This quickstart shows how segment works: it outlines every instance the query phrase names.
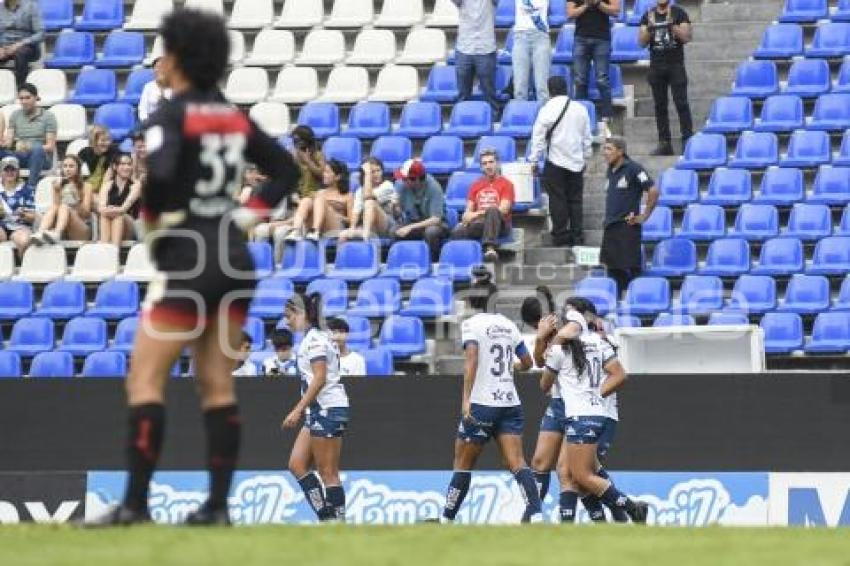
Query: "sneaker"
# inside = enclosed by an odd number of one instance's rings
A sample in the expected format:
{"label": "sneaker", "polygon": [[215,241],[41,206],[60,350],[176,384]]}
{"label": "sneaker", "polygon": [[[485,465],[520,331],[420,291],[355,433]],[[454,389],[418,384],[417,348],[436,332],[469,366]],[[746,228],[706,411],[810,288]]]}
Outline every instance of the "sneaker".
{"label": "sneaker", "polygon": [[301,240],[303,235],[298,231],[293,229],[285,236],[284,241],[287,242],[296,242]]}
{"label": "sneaker", "polygon": [[635,509],[631,512],[628,513],[632,521],[636,524],[646,524],[648,513],[648,504],[640,501],[635,501]]}
{"label": "sneaker", "polygon": [[44,245],[45,241],[44,236],[44,231],[39,231],[32,235],[30,240],[32,244],[36,246],[40,246]]}
{"label": "sneaker", "polygon": [[53,245],[59,242],[60,238],[59,234],[55,231],[45,230],[43,233],[43,238],[44,242],[50,245]]}
{"label": "sneaker", "polygon": [[189,514],[186,519],[184,524],[188,526],[231,526],[231,521],[227,507],[214,509],[205,502],[201,507]]}
{"label": "sneaker", "polygon": [[306,238],[307,239],[312,241],[317,242],[320,240],[320,233],[314,230],[307,233]]}
{"label": "sneaker", "polygon": [[151,523],[152,520],[147,509],[141,510],[135,510],[122,504],[113,508],[103,515],[90,521],[83,521],[77,524],[82,528],[91,529],[127,526]]}
{"label": "sneaker", "polygon": [[498,253],[495,248],[491,247],[486,250],[484,254],[484,260],[487,262],[494,262],[498,261],[499,257]]}
{"label": "sneaker", "polygon": [[673,156],[674,152],[672,146],[669,142],[662,142],[649,154],[655,156]]}

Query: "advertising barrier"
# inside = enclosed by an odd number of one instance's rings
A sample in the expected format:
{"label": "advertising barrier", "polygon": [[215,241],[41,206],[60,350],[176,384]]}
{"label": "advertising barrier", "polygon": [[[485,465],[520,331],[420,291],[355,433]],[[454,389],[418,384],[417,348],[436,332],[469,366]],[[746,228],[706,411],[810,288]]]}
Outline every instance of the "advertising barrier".
{"label": "advertising barrier", "polygon": [[86,490],[86,473],[59,473],[51,472],[37,473],[0,473],[0,524],[11,524],[23,522],[62,522],[82,518],[84,514],[84,501]]}
{"label": "advertising barrier", "polygon": [[769,522],[774,525],[850,527],[850,473],[773,473],[769,477],[770,495]]}

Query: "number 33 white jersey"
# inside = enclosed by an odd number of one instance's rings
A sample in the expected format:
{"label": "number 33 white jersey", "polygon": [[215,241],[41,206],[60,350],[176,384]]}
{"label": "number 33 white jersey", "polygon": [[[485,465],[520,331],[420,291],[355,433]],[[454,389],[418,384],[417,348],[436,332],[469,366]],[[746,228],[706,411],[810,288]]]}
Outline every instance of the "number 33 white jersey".
{"label": "number 33 white jersey", "polygon": [[608,416],[610,411],[607,401],[600,396],[600,388],[606,376],[604,366],[617,357],[616,353],[610,344],[594,333],[585,333],[579,338],[584,347],[587,363],[585,370],[579,375],[574,365],[571,353],[558,346],[551,347],[547,353],[546,368],[556,375],[561,395],[564,401],[566,417],[593,416]]}
{"label": "number 33 white jersey", "polygon": [[506,407],[521,405],[514,383],[513,368],[515,356],[527,355],[528,351],[522,340],[521,334],[515,323],[500,314],[478,313],[462,323],[462,342],[465,349],[468,344],[478,345],[478,367],[470,399],[471,403],[493,407]]}

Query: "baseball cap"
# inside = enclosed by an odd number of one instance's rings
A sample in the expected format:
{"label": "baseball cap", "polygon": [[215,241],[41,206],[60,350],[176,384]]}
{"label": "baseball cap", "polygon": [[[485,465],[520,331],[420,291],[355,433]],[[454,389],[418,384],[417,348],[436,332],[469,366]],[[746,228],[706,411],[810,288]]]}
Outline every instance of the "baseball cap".
{"label": "baseball cap", "polygon": [[424,164],[420,159],[407,159],[397,171],[396,169],[394,176],[396,180],[403,180],[418,179],[424,177],[426,174],[426,170]]}
{"label": "baseball cap", "polygon": [[19,161],[16,156],[11,155],[7,155],[9,156],[3,157],[0,161],[0,170],[6,169],[8,167],[12,167],[17,170],[20,169]]}

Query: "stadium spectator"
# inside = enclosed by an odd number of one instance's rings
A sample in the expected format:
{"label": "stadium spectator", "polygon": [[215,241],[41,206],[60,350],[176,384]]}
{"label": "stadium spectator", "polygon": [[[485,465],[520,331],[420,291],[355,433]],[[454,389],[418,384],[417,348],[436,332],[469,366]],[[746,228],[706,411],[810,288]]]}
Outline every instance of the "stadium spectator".
{"label": "stadium spectator", "polygon": [[324,235],[337,235],[349,226],[353,217],[354,198],[349,189],[349,172],[345,163],[335,159],[331,159],[324,165],[323,180],[324,188],[317,192],[313,200],[312,210],[309,216],[301,214],[302,206],[298,208],[293,218],[292,231],[286,238],[291,241],[296,241],[304,237],[304,231],[307,224],[311,224],[311,229],[306,235],[307,239],[317,241]]}
{"label": "stadium spectator", "polygon": [[284,328],[279,328],[274,330],[271,339],[275,354],[265,359],[263,363],[263,371],[264,375],[277,375],[296,376],[298,373],[296,360],[293,348],[294,341],[292,332],[288,329]]}
{"label": "stadium spectator", "polygon": [[515,201],[513,184],[505,177],[501,175],[497,152],[492,149],[484,149],[480,155],[480,165],[484,175],[471,185],[467,199],[466,207],[460,222],[451,235],[452,239],[480,239],[485,250],[484,259],[491,262],[498,260],[498,238],[508,236],[511,231],[511,212]]}
{"label": "stadium spectator", "polygon": [[104,177],[102,186],[98,193],[99,230],[101,242],[110,242],[119,247],[125,236],[134,236],[134,223],[139,214],[139,199],[141,195],[141,183],[133,178],[133,161],[130,154],[123,153],[116,156],[111,166]]}
{"label": "stadium spectator", "polygon": [[[613,137],[606,140],[603,150],[605,160],[608,164],[606,206],[600,262],[607,267],[609,276],[615,280],[621,293],[625,290],[631,280],[642,272],[641,226],[651,215],[657,203],[659,192],[650,176],[642,166],[628,157],[625,139],[618,137]],[[643,213],[641,213],[641,202],[644,191],[647,195]]]}
{"label": "stadium spectator", "polygon": [[668,112],[668,88],[671,92],[679,119],[683,148],[693,133],[693,126],[687,91],[688,79],[684,61],[684,45],[692,39],[692,28],[687,12],[679,6],[671,5],[670,0],[659,0],[656,6],[645,13],[641,19],[639,40],[642,45],[650,47],[650,65],[647,79],[654,99],[656,122],[659,139],[659,145],[651,155],[674,155]]}
{"label": "stadium spectator", "polygon": [[594,62],[596,81],[600,96],[598,113],[604,123],[602,130],[604,138],[610,136],[610,124],[613,112],[609,75],[608,75],[611,51],[611,24],[610,17],[619,15],[621,0],[567,0],[567,16],[575,21],[575,35],[573,55],[573,76],[575,87],[575,97],[579,100],[589,100],[588,92],[590,63]]}
{"label": "stadium spectator", "polygon": [[234,194],[234,199],[241,204],[246,204],[265,180],[267,179],[259,170],[255,164],[247,163],[243,172],[242,187],[238,193]]}
{"label": "stadium spectator", "polygon": [[583,178],[587,160],[592,156],[592,140],[590,120],[587,109],[581,104],[575,103],[567,96],[566,80],[562,77],[554,76],[549,79],[549,90],[552,97],[539,111],[533,127],[529,159],[536,169],[541,157],[545,158],[541,179],[544,189],[549,196],[549,206],[552,228],[551,237],[553,246],[570,246],[583,244]]}
{"label": "stadium spectator", "polygon": [[365,358],[359,353],[349,349],[347,342],[350,329],[348,324],[344,319],[338,318],[332,318],[327,321],[328,332],[330,332],[331,338],[338,348],[340,357],[340,374],[342,377],[353,376],[366,376],[366,367]]}
{"label": "stadium spectator", "polygon": [[162,100],[171,98],[171,90],[165,85],[164,78],[160,65],[161,57],[153,61],[154,79],[145,84],[141,93],[138,108],[138,115],[141,122],[144,122],[158,107]]}
{"label": "stadium spectator", "polygon": [[262,375],[261,369],[250,358],[252,343],[252,338],[247,332],[243,331],[242,336],[237,354],[237,358],[234,361],[234,369],[232,373],[233,377],[250,377]]}
{"label": "stadium spectator", "polygon": [[1,145],[0,156],[14,154],[22,166],[29,169],[28,185],[34,190],[43,171],[51,167],[56,146],[57,122],[53,113],[49,110],[38,107],[38,89],[30,83],[23,83],[18,90],[18,100],[21,106],[11,114],[6,132]]}
{"label": "stadium spectator", "polygon": [[132,142],[132,151],[131,155],[133,160],[133,179],[144,184],[147,173],[147,163],[146,165],[147,151],[145,137],[143,132],[139,130],[134,132],[131,136]]}
{"label": "stadium spectator", "polygon": [[268,223],[268,228],[264,225],[258,225],[256,234],[260,235],[267,234],[272,235],[275,241],[296,240],[303,236],[306,224],[312,216],[315,196],[322,186],[325,164],[325,160],[311,127],[299,124],[292,132],[293,147],[292,153],[301,173],[296,196],[290,197],[297,206],[291,220],[279,220]]}
{"label": "stadium spectator", "polygon": [[369,239],[374,235],[388,238],[399,223],[401,218],[401,210],[399,204],[399,196],[393,184],[385,178],[383,173],[384,165],[380,159],[373,157],[368,157],[362,165],[362,177],[363,181],[361,190],[356,192],[354,199],[354,221],[351,227],[340,234],[340,241],[354,238]]}
{"label": "stadium spectator", "polygon": [[0,60],[0,64],[13,60],[16,82],[19,86],[25,83],[30,69],[30,65],[41,57],[41,45],[45,36],[40,7],[34,0],[4,0],[0,5]]}
{"label": "stadium spectator", "polygon": [[13,156],[6,156],[0,162],[0,180],[2,184],[2,192],[0,192],[0,242],[11,241],[14,245],[20,257],[30,245],[33,227],[37,219],[34,201],[34,190],[20,180],[20,169],[18,159]]}
{"label": "stadium spectator", "polygon": [[549,34],[548,9],[550,0],[518,0],[515,4],[514,42],[512,54],[514,98],[520,100],[528,100],[530,77],[533,76],[537,101],[545,102],[549,97],[547,82],[550,73],[551,45]]}
{"label": "stadium spectator", "polygon": [[461,101],[470,99],[472,95],[473,80],[477,77],[485,100],[490,104],[494,111],[498,111],[500,106],[496,91],[495,80],[497,65],[497,47],[495,33],[495,7],[498,0],[451,0],[459,9],[459,19],[457,37],[455,45],[457,80]]}
{"label": "stadium spectator", "polygon": [[32,242],[37,245],[58,243],[64,234],[71,240],[90,240],[92,235],[91,220],[93,193],[91,185],[83,180],[81,173],[82,164],[78,157],[69,154],[62,162],[62,177],[53,183],[53,203],[51,207],[42,218],[39,232],[32,236]]}
{"label": "stadium spectator", "polygon": [[114,144],[108,128],[100,125],[93,125],[89,131],[89,145],[81,149],[78,155],[84,165],[83,176],[88,172],[87,180],[95,191],[99,190],[103,182],[104,177],[119,152],[118,146]]}
{"label": "stadium spectator", "polygon": [[425,240],[430,250],[432,261],[438,261],[441,244],[448,231],[445,219],[445,202],[443,189],[435,178],[428,174],[422,161],[418,159],[411,159],[404,162],[401,168],[395,172],[396,181],[395,186],[399,196],[402,213],[402,224],[395,229],[393,236],[395,240]]}

